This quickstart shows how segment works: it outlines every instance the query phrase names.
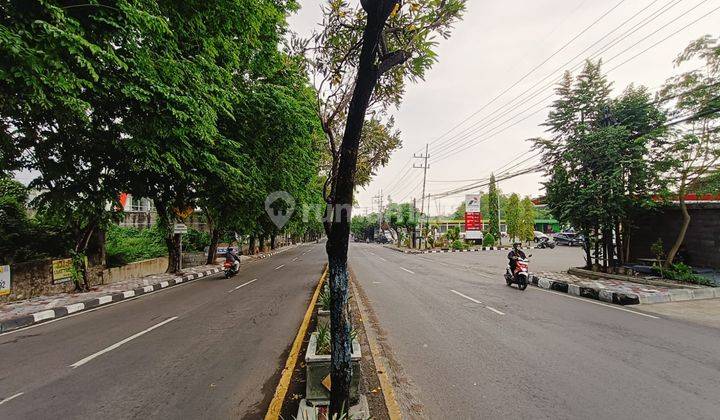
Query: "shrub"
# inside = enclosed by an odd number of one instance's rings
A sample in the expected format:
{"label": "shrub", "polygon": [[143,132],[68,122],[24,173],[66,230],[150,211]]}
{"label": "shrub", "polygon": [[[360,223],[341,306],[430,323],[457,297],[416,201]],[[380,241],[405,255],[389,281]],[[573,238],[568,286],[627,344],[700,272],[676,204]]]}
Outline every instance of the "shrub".
{"label": "shrub", "polygon": [[453,241],[451,245],[451,248],[455,250],[461,250],[465,249],[465,245],[461,240],[457,239]]}
{"label": "shrub", "polygon": [[[330,324],[319,324],[316,331],[317,333],[317,338],[316,355],[325,355],[330,354],[331,348],[331,343]],[[355,340],[357,336],[357,332],[353,327],[350,331],[350,338],[351,342]]]}
{"label": "shrub", "polygon": [[133,262],[142,260],[155,258],[167,255],[167,249],[162,235],[156,227],[145,229],[141,229],[112,225],[108,230],[106,236],[106,257],[108,267],[114,267],[124,265]]}
{"label": "shrub", "polygon": [[190,252],[204,252],[206,247],[208,247],[210,243],[210,235],[206,232],[193,229],[188,229],[187,234],[183,235],[183,250]]}
{"label": "shrub", "polygon": [[485,246],[494,246],[496,241],[496,240],[492,234],[492,233],[489,232],[484,235],[482,245]]}
{"label": "shrub", "polygon": [[683,263],[671,264],[671,267],[664,269],[654,265],[653,270],[664,278],[672,280],[679,281],[708,286],[714,286],[714,283],[704,277],[694,274],[691,267]]}
{"label": "shrub", "polygon": [[329,290],[323,290],[319,297],[320,306],[322,310],[330,310],[331,302],[331,296]]}

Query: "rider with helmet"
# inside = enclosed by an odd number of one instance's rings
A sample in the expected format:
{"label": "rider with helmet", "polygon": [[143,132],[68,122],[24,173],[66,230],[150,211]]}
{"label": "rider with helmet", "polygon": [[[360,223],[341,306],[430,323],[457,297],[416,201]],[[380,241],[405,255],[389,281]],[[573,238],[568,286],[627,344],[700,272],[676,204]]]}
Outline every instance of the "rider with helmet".
{"label": "rider with helmet", "polygon": [[512,273],[514,274],[516,267],[516,263],[518,259],[526,259],[525,253],[520,249],[521,243],[519,242],[514,242],[512,250],[508,253],[509,265]]}

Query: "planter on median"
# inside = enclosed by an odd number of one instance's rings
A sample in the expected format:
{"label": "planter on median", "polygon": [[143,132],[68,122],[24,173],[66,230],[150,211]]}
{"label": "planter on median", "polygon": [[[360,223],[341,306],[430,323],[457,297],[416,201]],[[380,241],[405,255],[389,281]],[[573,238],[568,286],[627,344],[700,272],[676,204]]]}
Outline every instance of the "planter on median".
{"label": "planter on median", "polygon": [[330,311],[319,308],[317,311],[317,322],[318,326],[323,325],[328,325],[329,327],[330,321]]}
{"label": "planter on median", "polygon": [[[317,344],[317,331],[311,334],[305,357],[306,367],[306,399],[313,402],[325,401],[329,401],[330,395],[329,391],[322,382],[328,377],[329,379],[331,355],[320,355],[316,354]],[[361,349],[358,341],[355,338],[352,343],[353,350],[351,357],[352,378],[350,386],[350,400],[351,404],[355,404],[358,400],[359,396],[359,390]]]}

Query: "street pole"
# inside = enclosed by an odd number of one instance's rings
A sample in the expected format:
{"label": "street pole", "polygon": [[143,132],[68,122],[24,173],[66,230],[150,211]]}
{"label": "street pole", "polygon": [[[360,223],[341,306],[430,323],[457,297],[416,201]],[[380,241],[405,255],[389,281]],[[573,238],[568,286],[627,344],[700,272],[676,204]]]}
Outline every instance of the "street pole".
{"label": "street pole", "polygon": [[[417,159],[422,159],[425,161],[420,166],[414,164],[413,168],[423,169],[423,181],[421,203],[421,212],[424,212],[425,204],[426,177],[427,173],[427,169],[429,168],[428,163],[429,154],[428,153],[429,144],[426,143],[426,147],[425,154],[418,155],[414,154],[413,157]],[[421,241],[422,244],[422,232],[423,226],[422,215],[421,217],[420,223]]]}

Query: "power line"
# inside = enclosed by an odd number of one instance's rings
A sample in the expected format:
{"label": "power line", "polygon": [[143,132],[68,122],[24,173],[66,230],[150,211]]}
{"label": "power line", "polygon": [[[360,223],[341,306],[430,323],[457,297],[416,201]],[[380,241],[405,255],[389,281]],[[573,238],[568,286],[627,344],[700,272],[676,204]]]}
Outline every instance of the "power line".
{"label": "power line", "polygon": [[[472,138],[464,142],[441,154],[437,159],[437,161],[443,160],[462,151],[488,140],[500,132],[496,132],[483,138],[479,141],[475,142],[472,141],[479,139],[479,135]],[[719,7],[684,26],[646,49],[616,66],[610,70],[613,70],[629,62],[663,42],[704,18],[717,11]],[[681,14],[681,17],[686,15],[708,0],[703,0],[692,8]],[[634,47],[649,37],[658,32],[657,30],[639,41],[635,42],[630,48]],[[541,92],[552,85],[553,81],[551,84],[547,85],[539,90],[532,96],[525,101],[536,96]],[[504,128],[501,132],[532,116],[532,114],[509,126]],[[605,62],[607,63],[618,57],[621,54],[617,54]],[[504,121],[503,123],[509,121],[516,116],[521,114],[528,109],[520,112],[513,117]],[[541,112],[542,107],[533,113]],[[510,111],[506,111],[503,115],[508,113]],[[554,95],[552,94],[545,100]],[[628,51],[628,48],[622,52]],[[664,30],[665,27],[659,28]],[[493,121],[498,119],[496,117]]]}
{"label": "power line", "polygon": [[490,105],[524,80],[531,74],[563,50],[609,14],[627,0],[621,0],[605,12],[598,18],[576,35],[569,41],[540,63],[507,88],[493,98],[473,113],[444,133],[429,143],[432,145],[457,128],[466,122]]}
{"label": "power line", "polygon": [[[553,79],[538,90],[528,98],[522,98],[536,87],[560,71],[579,57],[630,21],[639,15],[655,2],[637,12],[629,18],[569,60],[549,73],[542,79],[537,82],[494,111],[479,120],[462,132],[457,134],[446,141],[445,147],[452,145],[454,149],[458,142],[468,138],[469,136],[496,121],[503,116],[513,111],[512,106],[524,102],[531,100],[539,95],[544,91],[553,86],[561,77]],[[590,55],[591,58],[603,53],[619,43],[624,38],[636,32],[663,14],[677,5],[682,0],[670,0],[670,1],[641,21],[637,23],[619,37],[615,38]],[[491,117],[505,108],[509,108],[487,123],[479,125],[484,121]],[[583,60],[573,66],[569,71],[573,71],[582,66],[585,60]],[[673,19],[678,19],[693,10],[691,9]],[[549,97],[553,97],[552,93]]]}

